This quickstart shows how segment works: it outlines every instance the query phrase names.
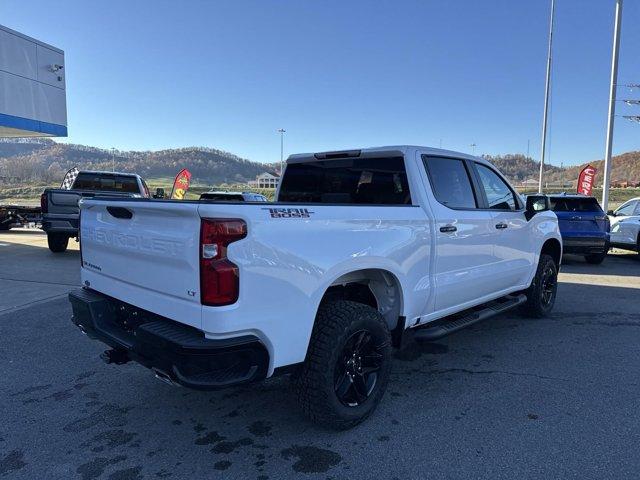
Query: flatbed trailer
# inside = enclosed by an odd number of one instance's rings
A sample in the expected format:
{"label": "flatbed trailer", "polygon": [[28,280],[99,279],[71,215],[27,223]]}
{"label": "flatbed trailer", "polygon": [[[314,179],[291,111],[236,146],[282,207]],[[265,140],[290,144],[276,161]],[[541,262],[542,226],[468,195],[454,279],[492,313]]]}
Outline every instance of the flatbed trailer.
{"label": "flatbed trailer", "polygon": [[4,230],[8,230],[11,228],[27,226],[33,224],[40,227],[42,220],[41,206],[8,205],[0,205],[0,231]]}

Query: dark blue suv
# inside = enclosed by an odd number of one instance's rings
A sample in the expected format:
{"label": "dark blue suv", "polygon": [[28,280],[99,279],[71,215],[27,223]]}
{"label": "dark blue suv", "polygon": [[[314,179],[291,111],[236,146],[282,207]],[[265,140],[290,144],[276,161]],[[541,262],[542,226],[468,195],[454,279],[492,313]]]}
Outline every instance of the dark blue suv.
{"label": "dark blue suv", "polygon": [[584,255],[587,263],[598,264],[603,261],[609,249],[610,239],[609,235],[610,229],[609,219],[595,198],[577,194],[558,194],[549,196],[551,209],[556,213],[563,242],[563,253]]}

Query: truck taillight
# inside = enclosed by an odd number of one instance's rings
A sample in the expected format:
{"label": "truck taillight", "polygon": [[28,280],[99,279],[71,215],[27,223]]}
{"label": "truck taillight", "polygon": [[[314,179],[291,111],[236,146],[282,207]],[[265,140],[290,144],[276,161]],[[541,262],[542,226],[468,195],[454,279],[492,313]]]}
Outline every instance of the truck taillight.
{"label": "truck taillight", "polygon": [[48,213],[48,205],[47,196],[46,192],[44,193],[42,193],[40,199],[41,213],[44,214],[44,213]]}
{"label": "truck taillight", "polygon": [[239,294],[239,278],[238,267],[227,258],[227,249],[228,245],[245,237],[247,233],[247,224],[241,219],[202,219],[200,235],[200,279],[201,301],[202,305],[215,306],[229,305],[236,302]]}

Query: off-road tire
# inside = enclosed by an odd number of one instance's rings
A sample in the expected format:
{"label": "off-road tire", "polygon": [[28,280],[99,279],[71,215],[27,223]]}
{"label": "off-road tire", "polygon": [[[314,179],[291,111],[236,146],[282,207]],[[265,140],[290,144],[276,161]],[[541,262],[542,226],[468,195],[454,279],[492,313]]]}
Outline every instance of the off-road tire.
{"label": "off-road tire", "polygon": [[68,246],[69,236],[65,234],[57,233],[49,233],[47,236],[48,246],[51,251],[55,253],[60,253],[65,252]]}
{"label": "off-road tire", "polygon": [[[375,410],[385,392],[388,381],[392,353],[390,332],[383,316],[372,307],[352,301],[337,300],[322,304],[317,314],[306,358],[303,364],[294,375],[293,382],[299,402],[304,412],[314,423],[336,430],[345,430],[362,422]],[[369,333],[372,341],[381,357],[376,383],[366,399],[361,404],[350,406],[343,404],[336,392],[336,372],[344,358],[344,350],[353,337],[364,330]]]}
{"label": "off-road tire", "polygon": [[[557,287],[557,265],[551,256],[546,254],[541,254],[535,275],[529,288],[523,292],[527,297],[527,301],[519,308],[524,315],[534,318],[541,318],[547,316],[553,308],[555,302]],[[551,299],[547,302],[544,295],[546,286],[545,279],[550,270],[553,283]]]}
{"label": "off-road tire", "polygon": [[585,255],[585,261],[590,264],[601,264],[604,260],[606,258],[607,252],[603,252],[605,253],[593,254]]}

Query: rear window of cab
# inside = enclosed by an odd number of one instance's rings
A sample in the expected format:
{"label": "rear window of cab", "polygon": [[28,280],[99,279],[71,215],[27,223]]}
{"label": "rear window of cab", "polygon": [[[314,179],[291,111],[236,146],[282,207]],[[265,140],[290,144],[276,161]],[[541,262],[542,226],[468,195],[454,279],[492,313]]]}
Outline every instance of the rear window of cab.
{"label": "rear window of cab", "polygon": [[140,193],[137,180],[138,177],[104,173],[96,173],[82,172],[77,177],[73,185],[73,189],[81,190],[109,191],[113,192]]}
{"label": "rear window of cab", "polygon": [[411,198],[403,157],[387,157],[385,158],[341,158],[300,163],[294,163],[287,165],[278,197],[279,202],[306,203],[354,204],[383,205],[411,205]]}

